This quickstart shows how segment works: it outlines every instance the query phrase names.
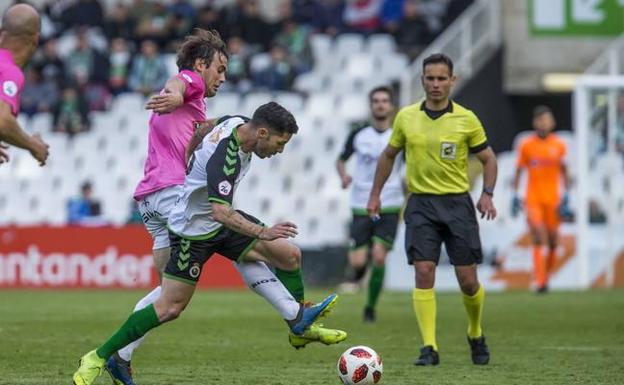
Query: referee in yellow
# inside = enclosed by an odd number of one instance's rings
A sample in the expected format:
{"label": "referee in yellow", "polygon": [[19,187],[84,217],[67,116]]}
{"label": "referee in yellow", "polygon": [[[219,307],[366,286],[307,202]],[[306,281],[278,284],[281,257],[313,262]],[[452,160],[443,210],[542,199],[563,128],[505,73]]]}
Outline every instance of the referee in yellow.
{"label": "referee in yellow", "polygon": [[480,325],[484,300],[484,290],[477,277],[476,265],[482,262],[481,245],[475,207],[468,192],[469,188],[467,165],[469,153],[475,154],[484,167],[484,184],[482,193],[476,207],[482,218],[493,219],[497,214],[492,200],[497,174],[496,156],[488,144],[484,129],[474,113],[449,99],[450,92],[455,80],[451,58],[443,54],[434,54],[424,60],[421,80],[426,94],[426,100],[401,109],[394,121],[393,132],[388,145],[379,159],[367,209],[371,216],[376,217],[380,210],[380,193],[392,169],[396,156],[405,149],[407,182],[410,195],[404,215],[406,224],[405,247],[408,263],[414,266],[416,283],[413,292],[413,306],[424,344],[414,365],[439,365],[438,346],[436,340],[436,302],[434,290],[435,272],[440,255],[442,242],[444,243],[463,295],[463,300],[468,316],[468,338],[473,364],[484,365],[489,362],[489,351]]}

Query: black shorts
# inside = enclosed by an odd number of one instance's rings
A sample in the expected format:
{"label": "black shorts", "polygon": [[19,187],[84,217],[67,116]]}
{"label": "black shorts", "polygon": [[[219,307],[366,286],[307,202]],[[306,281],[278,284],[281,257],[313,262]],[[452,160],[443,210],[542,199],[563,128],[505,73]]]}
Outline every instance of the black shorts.
{"label": "black shorts", "polygon": [[481,263],[483,259],[478,225],[475,208],[469,193],[443,195],[411,194],[404,214],[406,226],[405,246],[408,263],[412,265],[414,261],[428,261],[439,262],[442,241],[444,242],[451,264],[458,266],[477,264]]}
{"label": "black shorts", "polygon": [[[164,272],[165,277],[187,283],[191,285],[195,285],[199,279],[203,265],[215,252],[233,261],[239,261],[249,252],[258,240],[258,239],[238,233],[223,226],[215,235],[208,239],[188,239],[169,231],[171,254]],[[260,220],[239,210],[236,210],[247,219],[255,223],[262,224]]]}
{"label": "black shorts", "polygon": [[380,220],[374,221],[367,215],[360,215],[354,214],[350,230],[351,245],[351,249],[356,249],[365,246],[369,246],[373,243],[379,243],[388,250],[392,249],[397,230],[399,215],[398,213],[388,213],[384,214],[380,214]]}

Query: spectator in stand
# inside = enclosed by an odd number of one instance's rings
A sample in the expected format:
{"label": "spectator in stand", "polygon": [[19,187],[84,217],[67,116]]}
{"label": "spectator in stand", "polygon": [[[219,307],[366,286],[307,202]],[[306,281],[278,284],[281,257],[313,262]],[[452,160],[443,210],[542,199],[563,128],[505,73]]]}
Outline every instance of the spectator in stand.
{"label": "spectator in stand", "polygon": [[26,79],[21,98],[21,112],[31,117],[35,114],[41,112],[50,112],[55,108],[59,98],[57,85],[52,81],[48,81],[42,78],[40,71],[35,67],[29,67],[26,72]]}
{"label": "spectator in stand", "polygon": [[90,46],[86,29],[80,29],[77,35],[77,42],[76,47],[69,55],[65,62],[65,67],[67,72],[68,80],[77,84],[80,86],[84,86],[91,82],[100,82],[105,81],[108,77],[108,61],[106,57]]}
{"label": "spectator in stand", "polygon": [[309,25],[318,30],[319,28],[318,24],[319,16],[323,12],[323,8],[320,1],[316,0],[293,0],[292,4],[288,2],[284,2],[283,4],[288,4],[292,10],[292,16],[296,21],[298,23],[306,25]]}
{"label": "spectator in stand", "polygon": [[34,66],[40,73],[44,82],[54,82],[57,88],[57,91],[65,84],[65,67],[64,63],[59,56],[57,46],[57,39],[51,39],[46,42],[43,47],[43,51],[35,57]]}
{"label": "spectator in stand", "polygon": [[213,29],[218,31],[223,39],[226,34],[224,24],[223,24],[218,11],[214,7],[207,5],[199,9],[197,15],[197,27],[202,29],[209,30]]}
{"label": "spectator in stand", "polygon": [[81,185],[81,195],[78,197],[70,199],[67,204],[68,220],[67,220],[69,224],[79,225],[101,223],[101,206],[99,201],[95,200],[92,196],[92,187],[91,183],[87,181]]}
{"label": "spectator in stand", "polygon": [[185,0],[174,0],[172,4],[169,7],[169,12],[180,16],[186,20],[192,25],[195,21],[197,14],[195,8],[189,1]]}
{"label": "spectator in stand", "polygon": [[309,39],[309,31],[307,27],[298,24],[295,20],[291,18],[283,21],[281,31],[276,38],[276,43],[281,46],[285,47],[288,53],[289,57],[295,68],[297,74],[309,71],[312,66],[312,54]]}
{"label": "spectator in stand", "polygon": [[344,14],[345,4],[343,0],[321,0],[319,4],[321,8],[318,20],[314,26],[318,32],[324,33],[334,37],[343,31],[345,28],[342,15]]}
{"label": "spectator in stand", "polygon": [[247,0],[236,0],[235,2],[225,6],[220,10],[218,18],[221,24],[221,29],[219,31],[223,39],[227,40],[232,36],[242,36],[242,27],[245,18],[243,12],[244,7]]}
{"label": "spectator in stand", "polygon": [[266,50],[269,46],[273,37],[273,27],[263,19],[260,13],[260,9],[256,0],[245,0],[244,2],[241,29],[241,36],[243,40],[255,48]]}
{"label": "spectator in stand", "polygon": [[257,87],[275,91],[278,90],[289,90],[294,79],[294,67],[288,62],[286,50],[281,46],[277,44],[272,47],[270,52],[271,58],[271,64],[266,69],[255,75],[255,84]]}
{"label": "spectator in stand", "polygon": [[110,66],[108,86],[114,96],[127,91],[128,91],[127,81],[131,56],[131,53],[127,43],[123,38],[119,37],[112,40],[110,46]]}
{"label": "spectator in stand", "polygon": [[88,109],[86,101],[78,87],[72,86],[68,86],[62,90],[61,99],[54,113],[54,131],[67,133],[71,137],[81,132],[89,130]]}
{"label": "spectator in stand", "polygon": [[158,51],[158,47],[154,41],[146,40],[141,45],[141,53],[134,60],[131,70],[128,82],[130,90],[141,93],[146,96],[162,89],[168,77],[166,65],[163,58]]}
{"label": "spectator in stand", "polygon": [[134,38],[134,33],[136,29],[136,22],[130,15],[130,11],[127,5],[120,1],[114,7],[110,17],[106,19],[104,29],[105,34],[108,40],[111,40],[117,37],[123,38],[127,41],[132,41]]}
{"label": "spectator in stand", "polygon": [[347,0],[343,18],[349,30],[358,33],[369,34],[377,31],[380,25],[380,15],[382,0]]}
{"label": "spectator in stand", "polygon": [[382,32],[387,33],[394,34],[397,30],[400,22],[403,16],[403,9],[405,0],[384,0],[382,6],[380,19]]}
{"label": "spectator in stand", "polygon": [[104,14],[103,9],[98,0],[76,0],[63,11],[60,17],[61,22],[65,30],[75,27],[82,26],[89,26],[102,28],[104,25]]}
{"label": "spectator in stand", "polygon": [[244,93],[250,91],[252,85],[249,79],[249,65],[250,53],[248,48],[244,41],[239,37],[234,36],[229,39],[227,43],[227,50],[229,54],[227,74],[227,82],[222,85],[221,87],[227,90]]}
{"label": "spectator in stand", "polygon": [[431,40],[429,30],[426,21],[419,12],[418,3],[414,0],[406,0],[403,9],[403,18],[400,22],[397,30],[395,36],[399,49],[407,54],[410,58],[414,59]]}
{"label": "spectator in stand", "polygon": [[170,16],[165,5],[160,1],[155,1],[145,4],[140,0],[135,0],[135,4],[139,6],[140,12],[133,8],[131,14],[134,15],[137,21],[137,26],[135,32],[135,38],[141,41],[146,39],[154,41],[161,47],[165,46],[170,35]]}

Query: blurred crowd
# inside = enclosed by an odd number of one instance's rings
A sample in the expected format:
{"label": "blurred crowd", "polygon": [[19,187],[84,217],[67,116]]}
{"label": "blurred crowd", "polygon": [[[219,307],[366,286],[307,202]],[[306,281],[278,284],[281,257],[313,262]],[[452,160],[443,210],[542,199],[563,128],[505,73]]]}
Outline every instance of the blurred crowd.
{"label": "blurred crowd", "polygon": [[400,49],[413,57],[462,12],[473,0],[286,0],[276,3],[272,18],[266,15],[263,2],[257,0],[209,1],[199,8],[186,0],[152,1],[47,0],[40,8],[42,15],[42,40],[39,51],[26,71],[26,85],[23,92],[22,109],[29,117],[39,112],[51,112],[54,117],[54,130],[72,135],[89,129],[89,112],[106,110],[115,96],[125,92],[137,92],[147,95],[159,91],[175,68],[175,52],[182,39],[197,27],[218,30],[227,44],[230,56],[227,80],[224,90],[244,93],[253,90],[290,90],[296,76],[310,70],[314,65],[309,36],[319,33],[335,36],[342,33],[388,33],[394,36]]}

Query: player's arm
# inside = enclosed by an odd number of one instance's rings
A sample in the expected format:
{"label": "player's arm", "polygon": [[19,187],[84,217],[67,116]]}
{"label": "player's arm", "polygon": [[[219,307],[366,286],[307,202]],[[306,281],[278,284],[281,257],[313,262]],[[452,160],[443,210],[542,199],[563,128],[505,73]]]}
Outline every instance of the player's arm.
{"label": "player's arm", "polygon": [[10,105],[0,100],[0,140],[12,145],[28,150],[31,154],[40,164],[42,166],[44,165],[48,156],[48,146],[41,138],[38,134],[28,135],[19,125],[16,119],[12,114]]}
{"label": "player's arm", "polygon": [[484,180],[482,194],[477,204],[477,208],[480,213],[482,218],[485,217],[489,220],[496,217],[497,213],[492,199],[497,178],[497,162],[496,157],[491,147],[488,147],[480,151],[475,154],[478,160],[482,163],[484,172]]}
{"label": "player's arm", "polygon": [[392,171],[396,157],[400,153],[401,149],[388,144],[380,156],[377,165],[375,173],[373,186],[371,190],[367,207],[368,213],[372,216],[378,216],[381,204],[380,199],[381,192],[388,178]]}
{"label": "player's arm", "polygon": [[170,113],[184,104],[184,96],[186,89],[186,84],[179,77],[175,76],[169,79],[166,83],[163,92],[159,94],[151,96],[146,104],[145,108],[159,114]]}
{"label": "player's arm", "polygon": [[203,140],[206,135],[212,131],[216,124],[215,120],[209,120],[202,122],[196,122],[193,134],[186,148],[185,153],[185,165],[188,161],[197,147]]}
{"label": "player's arm", "polygon": [[348,188],[352,181],[352,177],[347,173],[346,167],[346,163],[351,156],[354,152],[354,141],[355,135],[358,130],[353,130],[348,137],[344,147],[335,164],[336,170],[341,180],[342,188],[344,189]]}
{"label": "player's arm", "polygon": [[244,235],[262,240],[270,241],[280,238],[288,238],[298,235],[296,225],[290,222],[285,222],[279,223],[270,228],[251,222],[245,218],[228,204],[212,201],[213,217],[216,221],[234,231]]}
{"label": "player's arm", "polygon": [[340,158],[338,158],[335,165],[336,169],[337,172],[341,180],[342,186],[343,190],[344,189],[348,188],[352,181],[352,177],[347,173],[346,168],[346,162]]}
{"label": "player's arm", "polygon": [[567,164],[563,161],[561,163],[561,173],[563,180],[564,186],[566,193],[571,187],[571,179],[568,170]]}

